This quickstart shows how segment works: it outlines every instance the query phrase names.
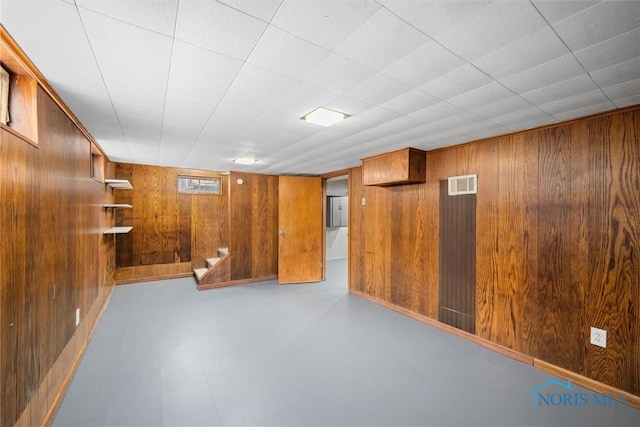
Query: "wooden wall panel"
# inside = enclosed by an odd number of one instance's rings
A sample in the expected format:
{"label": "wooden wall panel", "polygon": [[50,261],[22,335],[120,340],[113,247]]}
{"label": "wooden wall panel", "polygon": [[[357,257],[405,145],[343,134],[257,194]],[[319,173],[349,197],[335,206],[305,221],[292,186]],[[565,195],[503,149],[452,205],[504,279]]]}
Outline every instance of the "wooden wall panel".
{"label": "wooden wall panel", "polygon": [[78,356],[78,344],[69,345],[87,337],[85,328],[75,326],[75,311],[79,307],[82,323],[86,321],[90,307],[94,307],[100,295],[111,290],[107,279],[114,271],[114,247],[101,233],[114,219],[105,214],[102,204],[112,200],[101,183],[91,179],[91,144],[74,123],[46,93],[37,87],[37,148],[3,129],[0,151],[0,194],[3,202],[0,208],[0,218],[4,241],[0,249],[0,399],[2,406],[0,425],[12,425],[21,417],[33,425],[39,425],[60,385],[56,371],[67,373],[71,365],[59,359],[66,347],[71,359]]}
{"label": "wooden wall panel", "polygon": [[[217,256],[217,248],[228,246],[228,177],[215,172],[119,163],[115,165],[115,179],[127,179],[132,183],[133,190],[112,190],[118,203],[127,203],[133,205],[133,209],[117,209],[116,214],[118,225],[129,225],[134,228],[128,233],[116,236],[117,243],[116,258],[117,267],[126,267],[191,262],[194,268],[206,266],[206,258]],[[179,175],[201,177],[219,177],[222,181],[223,195],[213,195],[178,194],[177,183]]]}
{"label": "wooden wall panel", "polygon": [[[233,172],[230,176],[230,197],[229,201],[230,229],[231,280],[240,280],[278,275],[278,228],[278,176]],[[238,184],[238,179],[242,179],[242,184]]]}
{"label": "wooden wall panel", "polygon": [[[476,142],[427,153],[427,183],[404,188],[394,197],[385,189],[363,188],[361,181],[351,178],[350,195],[367,197],[367,206],[359,210],[353,199],[350,229],[350,287],[376,299],[437,319],[438,249],[438,182],[448,176],[478,173],[476,265],[476,334],[482,338],[633,394],[640,395],[640,225],[640,145],[638,137],[640,106],[568,123]],[[413,235],[422,221],[426,228],[422,242],[426,266],[419,284],[411,279],[420,275],[420,268],[406,263],[413,271],[401,273],[397,258],[412,259],[416,240]],[[607,349],[588,344],[590,326],[607,329]],[[384,227],[398,218],[403,218],[399,226]],[[413,209],[415,214],[408,224],[405,213]],[[352,174],[357,177],[359,169],[354,167]],[[396,274],[401,274],[402,281],[394,280]],[[426,203],[426,210],[420,211],[421,203]]]}
{"label": "wooden wall panel", "polygon": [[362,170],[360,166],[349,171],[349,252],[348,260],[349,270],[349,284],[350,288],[361,292],[365,292],[365,274],[367,270],[365,268],[365,253],[363,246],[367,236],[365,226],[364,216],[366,207],[362,205],[362,200],[365,196],[363,181]]}

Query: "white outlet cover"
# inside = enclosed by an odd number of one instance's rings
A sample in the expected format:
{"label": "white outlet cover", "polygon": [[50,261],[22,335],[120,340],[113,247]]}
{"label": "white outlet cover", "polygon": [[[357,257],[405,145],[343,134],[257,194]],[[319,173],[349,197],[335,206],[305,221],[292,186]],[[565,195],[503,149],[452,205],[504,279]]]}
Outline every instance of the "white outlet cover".
{"label": "white outlet cover", "polygon": [[78,308],[76,309],[75,318],[75,325],[78,326],[80,322],[80,308]]}
{"label": "white outlet cover", "polygon": [[364,206],[366,205],[366,198],[363,197],[361,200],[361,205]]}
{"label": "white outlet cover", "polygon": [[606,348],[606,342],[607,334],[606,330],[598,329],[600,328],[591,327],[590,343],[594,345]]}

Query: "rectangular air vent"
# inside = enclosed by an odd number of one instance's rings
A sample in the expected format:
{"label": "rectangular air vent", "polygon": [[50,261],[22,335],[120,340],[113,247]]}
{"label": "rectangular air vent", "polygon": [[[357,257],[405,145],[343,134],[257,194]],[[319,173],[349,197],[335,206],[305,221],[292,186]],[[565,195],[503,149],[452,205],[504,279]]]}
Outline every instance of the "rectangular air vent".
{"label": "rectangular air vent", "polygon": [[477,174],[471,174],[473,175],[468,175],[452,177],[448,177],[448,195],[452,196],[468,194],[477,194]]}

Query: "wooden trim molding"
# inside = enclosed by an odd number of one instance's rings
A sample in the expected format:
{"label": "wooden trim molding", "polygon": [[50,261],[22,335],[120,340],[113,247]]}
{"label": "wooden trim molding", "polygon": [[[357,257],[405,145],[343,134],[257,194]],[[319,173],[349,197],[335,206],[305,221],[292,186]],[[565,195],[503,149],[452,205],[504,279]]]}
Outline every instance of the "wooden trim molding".
{"label": "wooden trim molding", "polygon": [[539,359],[534,359],[533,367],[562,379],[569,380],[576,384],[595,392],[608,395],[612,398],[619,401],[618,396],[622,394],[625,398],[627,405],[635,408],[640,409],[640,396],[635,395],[584,376],[562,368]]}
{"label": "wooden trim molding", "polygon": [[350,289],[350,293],[392,310],[449,333],[511,358],[526,364],[533,366],[534,358],[519,352],[494,343],[485,339],[440,322],[423,315],[418,314],[407,309],[385,301],[377,299],[359,291]]}
{"label": "wooden trim molding", "polygon": [[249,284],[257,282],[272,280],[277,280],[278,276],[276,275],[270,275],[268,276],[260,277],[244,279],[213,283],[214,284],[201,284],[198,286],[198,290],[207,290],[219,288],[232,286]]}

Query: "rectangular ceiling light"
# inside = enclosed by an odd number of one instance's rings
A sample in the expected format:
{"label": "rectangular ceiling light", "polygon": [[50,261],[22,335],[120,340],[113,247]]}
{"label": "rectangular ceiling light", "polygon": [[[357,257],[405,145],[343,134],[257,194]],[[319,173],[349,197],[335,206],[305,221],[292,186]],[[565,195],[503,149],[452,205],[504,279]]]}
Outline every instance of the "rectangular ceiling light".
{"label": "rectangular ceiling light", "polygon": [[350,116],[347,115],[347,114],[322,107],[319,107],[308,113],[301,118],[301,119],[313,124],[327,127],[332,125]]}
{"label": "rectangular ceiling light", "polygon": [[233,160],[234,163],[239,164],[246,165],[250,165],[258,161],[254,159],[246,157],[241,157]]}

